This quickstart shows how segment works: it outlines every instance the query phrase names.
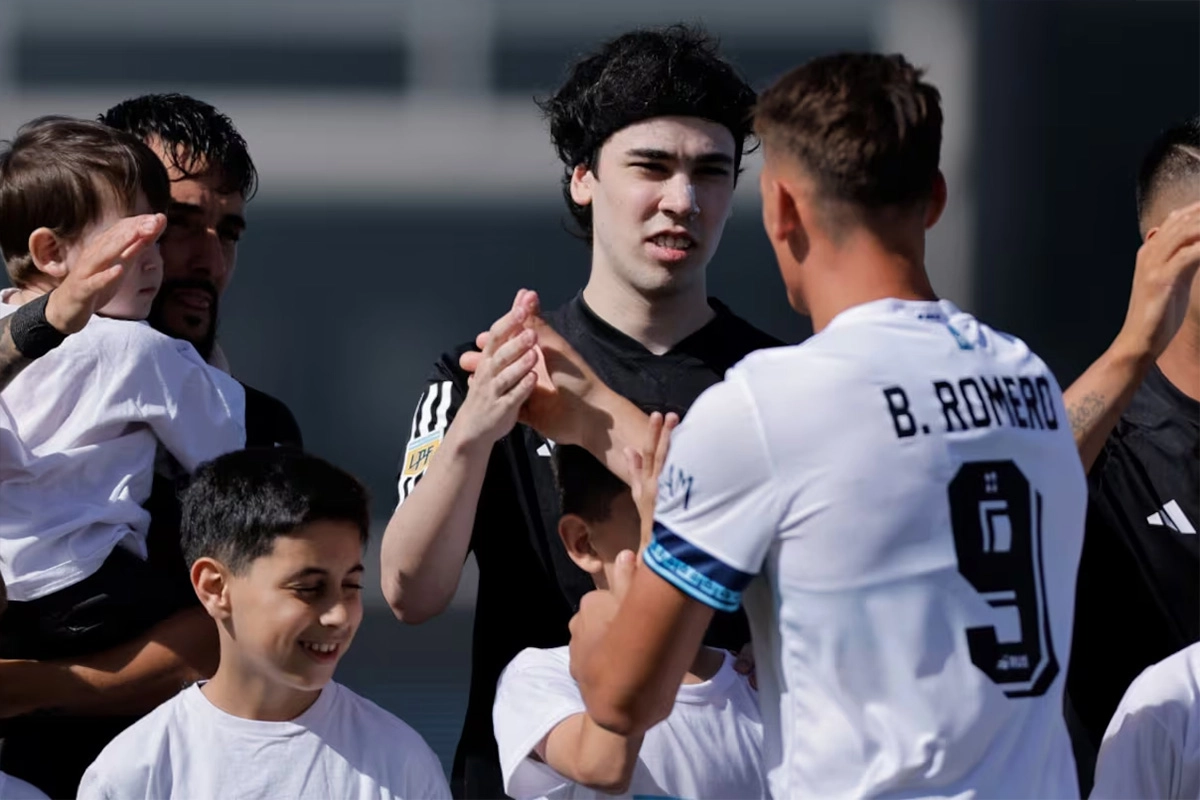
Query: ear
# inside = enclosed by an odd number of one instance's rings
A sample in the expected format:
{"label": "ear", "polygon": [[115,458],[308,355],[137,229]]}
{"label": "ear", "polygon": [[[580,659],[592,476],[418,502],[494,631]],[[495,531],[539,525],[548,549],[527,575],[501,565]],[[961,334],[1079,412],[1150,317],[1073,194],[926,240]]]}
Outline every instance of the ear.
{"label": "ear", "polygon": [[579,164],[574,168],[571,178],[570,190],[572,199],[575,203],[581,206],[586,206],[592,203],[595,178],[593,171],[585,164]]}
{"label": "ear", "polygon": [[558,529],[559,535],[568,554],[577,566],[590,574],[595,575],[603,572],[603,561],[592,546],[590,529],[586,521],[574,514],[565,514],[559,520]]}
{"label": "ear", "polygon": [[772,242],[787,242],[801,225],[801,217],[797,202],[796,190],[785,182],[765,170],[762,174],[760,186],[763,198],[763,224],[768,237]]}
{"label": "ear", "polygon": [[66,248],[57,235],[49,228],[41,227],[31,233],[28,242],[28,249],[31,259],[38,270],[59,280],[65,279],[67,273],[66,262]]}
{"label": "ear", "polygon": [[947,204],[948,190],[944,174],[939,170],[935,178],[925,218],[925,229],[932,228],[940,218]]}
{"label": "ear", "polygon": [[231,616],[230,585],[228,569],[220,561],[207,557],[201,557],[191,566],[190,575],[193,587],[198,597],[210,616],[219,621],[227,619]]}

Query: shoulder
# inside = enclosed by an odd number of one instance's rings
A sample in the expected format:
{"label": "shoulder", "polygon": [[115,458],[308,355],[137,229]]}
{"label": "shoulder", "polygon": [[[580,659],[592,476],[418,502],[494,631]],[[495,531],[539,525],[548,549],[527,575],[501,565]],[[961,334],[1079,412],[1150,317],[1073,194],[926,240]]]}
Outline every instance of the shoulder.
{"label": "shoulder", "polygon": [[328,687],[338,693],[334,706],[334,712],[353,724],[353,728],[366,735],[366,741],[389,749],[402,748],[407,752],[432,753],[421,734],[400,718],[368,699],[340,684],[332,683]]}
{"label": "shoulder", "polygon": [[303,448],[303,443],[301,433],[295,417],[287,405],[280,400],[243,382],[239,381],[244,389],[245,395],[247,438],[247,447],[284,445]]}
{"label": "shoulder", "polygon": [[1193,709],[1194,714],[1200,714],[1200,643],[1194,643],[1144,670],[1129,687],[1114,718],[1114,724],[1118,716],[1135,712],[1142,708],[1164,707],[1174,703]]}
{"label": "shoulder", "polygon": [[7,800],[47,800],[47,796],[43,792],[27,782],[4,773],[0,771],[0,798]]}
{"label": "shoulder", "polygon": [[478,350],[474,342],[463,342],[440,354],[430,369],[428,378],[429,382],[447,380],[451,381],[465,391],[468,375],[459,365],[460,357],[466,353]]}
{"label": "shoulder", "polygon": [[516,680],[530,673],[548,673],[565,675],[569,677],[570,672],[569,659],[569,647],[564,646],[553,648],[527,648],[518,653],[510,662],[502,673],[501,680]]}
{"label": "shoulder", "polygon": [[120,786],[125,785],[136,776],[144,775],[148,778],[156,766],[158,755],[172,740],[188,730],[188,726],[180,720],[186,716],[189,692],[199,692],[199,687],[193,686],[182,691],[156,708],[119,734],[104,748],[88,770],[89,775],[102,778],[104,782]]}
{"label": "shoulder", "polygon": [[733,342],[737,346],[744,349],[747,353],[757,350],[783,346],[784,342],[758,328],[743,318],[734,313],[728,306],[715,298],[709,298],[709,304],[717,314],[725,333]]}

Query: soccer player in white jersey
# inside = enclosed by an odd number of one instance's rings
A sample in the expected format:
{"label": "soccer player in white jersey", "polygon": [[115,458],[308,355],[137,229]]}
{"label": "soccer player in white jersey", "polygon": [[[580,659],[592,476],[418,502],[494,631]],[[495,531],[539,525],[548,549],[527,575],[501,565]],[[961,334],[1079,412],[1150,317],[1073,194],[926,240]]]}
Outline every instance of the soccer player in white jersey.
{"label": "soccer player in white jersey", "polygon": [[[755,127],[764,144],[763,217],[793,307],[811,316],[816,335],[799,346],[753,353],[701,396],[673,437],[654,516],[654,539],[624,590],[588,594],[572,624],[571,664],[590,716],[606,729],[633,736],[664,718],[713,611],[746,605],[753,632],[765,731],[764,759],[774,797],[1068,797],[1079,793],[1061,704],[1087,491],[1058,386],[1046,366],[1023,342],[988,327],[934,294],[924,269],[924,235],[945,206],[946,186],[938,168],[942,118],[938,92],[901,56],[847,54],[818,59],[789,73],[759,98]],[[625,477],[621,446],[645,436],[645,416],[600,385],[551,331],[535,324],[553,388],[543,384],[528,405],[530,421],[560,443],[581,443]]]}

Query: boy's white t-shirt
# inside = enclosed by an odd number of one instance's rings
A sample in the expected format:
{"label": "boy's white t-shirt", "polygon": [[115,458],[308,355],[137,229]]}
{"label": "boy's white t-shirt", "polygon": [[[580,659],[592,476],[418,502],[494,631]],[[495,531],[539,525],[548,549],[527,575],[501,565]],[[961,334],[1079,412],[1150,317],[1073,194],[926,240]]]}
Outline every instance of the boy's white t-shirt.
{"label": "boy's white t-shirt", "polygon": [[1200,643],[1195,643],[1145,670],[1130,686],[1117,709],[1106,732],[1098,755],[1092,797],[1100,800],[1111,798],[1200,798]]}
{"label": "boy's white t-shirt", "polygon": [[419,734],[398,718],[339,684],[330,681],[310,708],[294,720],[283,722],[256,721],[233,716],[215,707],[194,684],[121,733],[105,748],[83,776],[78,797],[85,800],[225,800],[229,798],[275,798],[323,800],[450,798],[449,788],[439,760]]}
{"label": "boy's white t-shirt", "polygon": [[[629,788],[624,797],[690,798],[763,798],[769,793],[761,755],[763,731],[756,695],[745,678],[734,671],[732,655],[727,654],[715,677],[703,683],[681,685],[671,716],[646,732]],[[577,799],[614,797],[570,781],[531,755],[536,745],[566,718],[587,711],[577,685],[569,673],[569,647],[546,649],[527,649],[518,654],[503,672],[497,688],[493,717],[505,791],[516,800],[531,798]]]}
{"label": "boy's white t-shirt", "polygon": [[48,796],[40,790],[27,782],[4,773],[0,771],[0,800],[48,800]]}
{"label": "boy's white t-shirt", "polygon": [[[149,514],[142,506],[151,492],[158,443],[190,473],[202,462],[245,446],[245,392],[236,380],[205,363],[190,343],[164,335],[143,322],[92,317],[85,328],[25,368],[0,394],[0,569],[10,600],[32,601],[77,583],[97,571],[118,544],[145,558]],[[20,308],[3,302],[14,290],[0,291],[0,319]]]}

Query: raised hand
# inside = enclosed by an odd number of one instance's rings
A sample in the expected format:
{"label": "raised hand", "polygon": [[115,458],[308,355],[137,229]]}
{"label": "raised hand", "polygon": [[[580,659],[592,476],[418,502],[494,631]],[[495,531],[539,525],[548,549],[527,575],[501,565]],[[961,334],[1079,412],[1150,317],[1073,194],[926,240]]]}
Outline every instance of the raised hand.
{"label": "raised hand", "polygon": [[539,358],[535,348],[537,338],[534,332],[525,328],[529,313],[523,290],[517,296],[511,309],[490,327],[482,352],[465,354],[459,362],[472,374],[469,389],[453,425],[467,441],[477,441],[489,447],[509,432],[516,423],[522,406],[529,397],[537,380],[534,370]]}
{"label": "raised hand", "polygon": [[669,412],[665,417],[658,411],[650,415],[647,436],[643,447],[640,451],[632,447],[626,447],[624,451],[629,470],[631,492],[641,520],[641,530],[639,553],[651,542],[653,530],[653,522],[659,478],[667,457],[671,432],[679,424],[679,416]]}
{"label": "raised hand", "polygon": [[1178,331],[1187,311],[1191,289],[1200,263],[1200,203],[1194,203],[1172,212],[1160,226],[1150,231],[1138,252],[1128,313],[1118,339],[1153,359],[1162,353]]}
{"label": "raised hand", "polygon": [[[528,425],[547,438],[562,444],[581,444],[588,429],[606,426],[606,416],[593,401],[596,395],[609,390],[584,360],[540,315],[539,301],[536,292],[521,290],[515,299],[512,313],[520,313],[525,328],[534,335],[536,343],[536,362],[533,367],[536,380],[520,412],[518,421]],[[495,325],[491,330],[478,334],[476,344],[483,352],[469,352],[460,357],[460,365],[465,371],[478,375],[482,369],[484,358],[497,333]]]}
{"label": "raised hand", "polygon": [[569,627],[571,636],[570,647],[571,673],[578,683],[582,677],[577,673],[577,666],[586,663],[592,651],[601,643],[631,584],[636,566],[636,558],[632,551],[626,550],[618,554],[612,572],[612,582],[608,589],[597,589],[584,595],[581,600],[579,610],[570,620]]}
{"label": "raised hand", "polygon": [[163,214],[148,214],[123,218],[96,237],[81,255],[79,261],[68,273],[63,282],[50,293],[45,310],[46,321],[61,333],[71,334],[82,330],[94,313],[110,301],[119,289],[125,266],[143,249],[154,244],[165,227],[166,219]]}

